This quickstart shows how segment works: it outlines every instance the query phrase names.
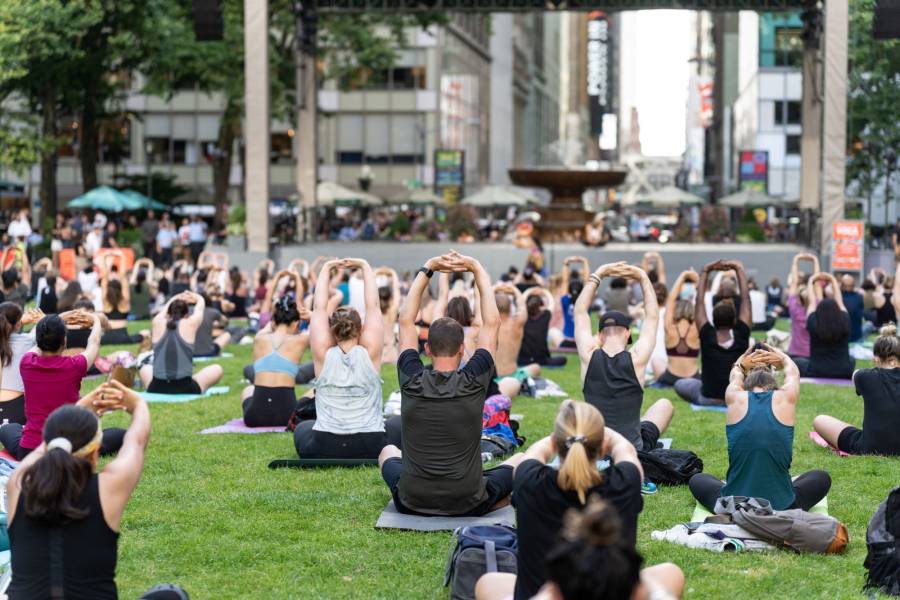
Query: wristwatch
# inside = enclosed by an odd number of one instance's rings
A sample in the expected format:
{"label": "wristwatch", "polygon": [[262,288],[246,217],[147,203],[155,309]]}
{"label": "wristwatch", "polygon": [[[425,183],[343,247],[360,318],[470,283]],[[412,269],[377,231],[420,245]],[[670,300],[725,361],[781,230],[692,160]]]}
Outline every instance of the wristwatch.
{"label": "wristwatch", "polygon": [[434,273],[434,271],[430,269],[425,266],[423,266],[417,271],[424,274],[425,274],[427,278],[431,279]]}

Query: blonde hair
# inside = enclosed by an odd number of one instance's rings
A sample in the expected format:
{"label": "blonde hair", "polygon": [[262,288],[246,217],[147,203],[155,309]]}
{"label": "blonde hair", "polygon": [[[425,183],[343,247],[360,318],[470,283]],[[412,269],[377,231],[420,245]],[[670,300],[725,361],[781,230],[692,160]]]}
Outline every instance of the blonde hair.
{"label": "blonde hair", "polygon": [[586,402],[578,402],[568,399],[562,402],[555,424],[553,436],[561,461],[558,478],[559,487],[567,491],[576,491],[582,505],[586,504],[586,491],[602,482],[602,476],[595,463],[603,447],[605,428],[604,418],[597,408]]}
{"label": "blonde hair", "polygon": [[900,361],[900,337],[897,336],[897,325],[893,323],[884,326],[880,329],[879,336],[876,340],[873,347],[873,353],[876,358],[883,363],[888,361],[893,358]]}

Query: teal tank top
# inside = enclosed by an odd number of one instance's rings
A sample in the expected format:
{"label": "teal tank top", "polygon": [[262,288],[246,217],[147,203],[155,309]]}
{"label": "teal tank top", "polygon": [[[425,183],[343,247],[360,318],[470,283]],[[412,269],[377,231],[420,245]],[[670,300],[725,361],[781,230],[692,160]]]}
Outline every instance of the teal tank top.
{"label": "teal tank top", "polygon": [[720,490],[720,496],[743,496],[768,499],[774,510],[784,510],[790,508],[795,499],[790,473],[794,427],[785,425],[778,421],[772,410],[773,391],[759,393],[749,392],[747,415],[737,423],[726,426],[729,462],[726,485]]}

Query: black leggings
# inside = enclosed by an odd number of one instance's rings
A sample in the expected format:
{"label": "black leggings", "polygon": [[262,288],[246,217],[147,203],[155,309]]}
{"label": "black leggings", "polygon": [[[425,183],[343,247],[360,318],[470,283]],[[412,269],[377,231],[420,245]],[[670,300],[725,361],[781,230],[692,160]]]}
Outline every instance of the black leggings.
{"label": "black leggings", "polygon": [[799,370],[801,377],[816,377],[840,379],[851,379],[856,366],[856,359],[848,355],[848,369],[843,372],[837,371],[827,374],[819,371],[809,358],[804,358],[798,357],[793,359]]}
{"label": "black leggings", "polygon": [[378,458],[381,451],[386,445],[394,445],[401,449],[400,426],[400,417],[393,417],[386,422],[385,432],[367,432],[344,435],[318,431],[314,430],[315,420],[308,420],[300,422],[294,433],[295,447],[300,458]]}
{"label": "black leggings", "polygon": [[[795,501],[789,508],[798,508],[807,511],[820,502],[827,494],[831,486],[831,478],[827,472],[820,470],[814,470],[801,474],[791,483],[795,493]],[[716,502],[724,483],[716,477],[706,473],[700,473],[692,477],[689,482],[689,488],[695,499],[703,505],[708,511],[714,511]]]}
{"label": "black leggings", "polygon": [[287,426],[298,405],[295,392],[293,387],[269,387],[256,385],[252,396],[242,402],[244,424],[250,427]]}
{"label": "black leggings", "polygon": [[14,398],[0,403],[0,423],[16,423],[24,425],[26,421],[25,412],[24,393]]}
{"label": "black leggings", "polygon": [[111,329],[104,333],[101,338],[101,345],[117,345],[139,343],[142,341],[143,337],[139,334],[130,335],[125,327],[121,328]]}
{"label": "black leggings", "polygon": [[[23,425],[16,423],[11,423],[0,427],[0,442],[6,450],[18,460],[25,458],[33,449],[23,448],[20,445],[23,429]],[[122,445],[126,430],[119,428],[112,428],[103,430],[100,451],[100,456],[110,456],[116,454]]]}

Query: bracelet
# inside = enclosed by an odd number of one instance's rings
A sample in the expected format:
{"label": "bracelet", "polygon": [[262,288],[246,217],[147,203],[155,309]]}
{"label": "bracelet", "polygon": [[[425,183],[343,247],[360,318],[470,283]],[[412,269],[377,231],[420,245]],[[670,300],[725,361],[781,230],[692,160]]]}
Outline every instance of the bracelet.
{"label": "bracelet", "polygon": [[587,279],[592,282],[599,287],[601,284],[601,278],[595,274],[593,274]]}

